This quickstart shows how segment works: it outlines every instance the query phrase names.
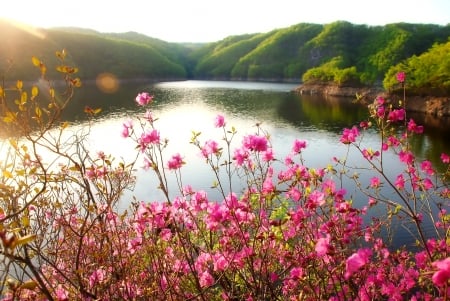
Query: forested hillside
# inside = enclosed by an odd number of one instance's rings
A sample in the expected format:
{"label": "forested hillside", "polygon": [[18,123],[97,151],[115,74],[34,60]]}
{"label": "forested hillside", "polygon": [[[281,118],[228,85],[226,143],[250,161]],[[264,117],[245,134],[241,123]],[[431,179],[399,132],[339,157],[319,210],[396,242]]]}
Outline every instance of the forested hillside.
{"label": "forested hillside", "polygon": [[[408,66],[408,73],[415,73],[414,78],[424,77],[433,69],[429,66],[448,66],[450,61],[448,51],[438,50],[449,42],[450,32],[450,25],[415,24],[399,23],[380,26],[354,25],[348,22],[340,21],[324,25],[303,23],[265,33],[259,33],[231,36],[219,41],[205,44],[189,44],[169,43],[134,32],[124,33],[100,33],[89,29],[69,28],[57,28],[49,30],[40,30],[38,35],[0,21],[0,75],[12,78],[34,79],[35,75],[28,60],[33,54],[43,60],[53,60],[54,52],[63,48],[67,49],[71,59],[80,68],[80,78],[93,79],[100,73],[111,73],[122,79],[143,78],[157,80],[171,80],[192,78],[201,79],[219,79],[309,82],[323,82],[353,86],[378,84],[382,83],[388,71]],[[448,85],[443,88],[439,81],[448,80],[448,68],[441,67],[439,76],[433,76],[433,83],[424,83],[433,88],[427,88],[427,92],[447,93]],[[424,85],[423,81],[416,81],[417,86]],[[385,87],[390,88],[386,80]]]}
{"label": "forested hillside", "polygon": [[31,64],[31,57],[36,56],[43,61],[51,63],[55,62],[55,51],[64,49],[68,51],[71,62],[79,68],[79,76],[83,79],[95,79],[99,74],[106,73],[114,74],[117,78],[126,79],[146,78],[157,79],[183,79],[187,77],[185,66],[185,59],[177,58],[176,54],[185,53],[185,48],[177,44],[171,44],[149,38],[142,41],[133,40],[134,33],[116,35],[101,34],[95,31],[78,29],[59,29],[31,31],[15,27],[0,21],[0,75],[6,76],[6,80],[20,78],[26,80],[36,79],[36,72]]}

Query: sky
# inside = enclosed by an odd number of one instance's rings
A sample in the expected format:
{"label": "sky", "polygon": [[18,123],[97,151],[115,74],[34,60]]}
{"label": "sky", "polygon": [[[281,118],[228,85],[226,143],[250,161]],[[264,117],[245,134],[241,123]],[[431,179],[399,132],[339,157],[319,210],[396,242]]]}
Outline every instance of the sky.
{"label": "sky", "polygon": [[3,0],[0,5],[0,17],[41,28],[64,27],[77,27],[91,29],[101,32],[124,32],[133,31],[169,42],[214,42],[229,36],[251,33],[263,33],[301,23],[311,23],[326,24],[339,20],[347,21],[355,24],[382,25],[399,22],[436,24],[443,25],[450,23],[450,0],[379,0],[375,1],[353,0],[222,0],[88,0],[57,1],[53,0]]}

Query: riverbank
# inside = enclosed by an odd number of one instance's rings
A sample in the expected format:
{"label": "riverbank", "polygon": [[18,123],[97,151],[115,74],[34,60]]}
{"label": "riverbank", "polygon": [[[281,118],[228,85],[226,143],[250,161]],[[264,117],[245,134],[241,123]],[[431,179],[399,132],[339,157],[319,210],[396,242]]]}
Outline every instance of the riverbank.
{"label": "riverbank", "polygon": [[[326,96],[343,97],[349,97],[356,98],[356,94],[362,101],[369,102],[379,96],[383,96],[385,99],[395,103],[403,99],[403,95],[393,94],[389,94],[381,87],[356,87],[319,84],[302,84],[294,90],[296,92],[302,94],[317,94]],[[406,95],[406,110],[412,112],[416,112],[439,117],[450,117],[450,96],[439,97],[431,96],[410,96]]]}

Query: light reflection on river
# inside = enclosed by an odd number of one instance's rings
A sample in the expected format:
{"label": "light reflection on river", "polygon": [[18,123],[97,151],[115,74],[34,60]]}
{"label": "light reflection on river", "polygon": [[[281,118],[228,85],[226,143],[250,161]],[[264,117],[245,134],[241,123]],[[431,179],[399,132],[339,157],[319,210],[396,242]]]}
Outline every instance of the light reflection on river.
{"label": "light reflection on river", "polygon": [[[338,142],[343,128],[355,125],[366,118],[367,112],[365,107],[352,103],[351,99],[326,98],[314,96],[301,96],[290,91],[297,85],[292,84],[204,81],[186,81],[151,84],[138,84],[122,87],[116,95],[101,94],[93,88],[85,87],[69,109],[65,116],[76,123],[73,129],[85,127],[86,123],[81,112],[84,105],[103,108],[103,115],[93,124],[89,138],[91,151],[103,151],[126,161],[132,160],[136,154],[135,146],[131,140],[122,138],[120,134],[123,122],[144,113],[145,109],[134,104],[134,98],[139,91],[147,91],[155,96],[155,100],[151,107],[155,117],[159,118],[156,124],[163,139],[168,138],[170,143],[165,151],[165,160],[169,159],[172,154],[180,153],[187,163],[182,169],[182,175],[186,184],[190,184],[194,189],[207,191],[211,200],[222,201],[221,195],[215,190],[210,188],[213,181],[212,173],[199,155],[199,151],[189,143],[193,131],[201,132],[200,141],[211,139],[219,141],[223,134],[220,129],[214,128],[214,118],[219,113],[225,116],[228,128],[235,127],[238,132],[234,146],[241,142],[242,135],[250,134],[256,131],[255,123],[262,124],[263,129],[269,132],[276,158],[282,160],[290,152],[294,139],[306,140],[308,145],[303,154],[307,166],[313,168],[322,168],[331,163],[333,157],[342,158],[347,152],[347,148]],[[124,209],[135,196],[138,201],[154,201],[163,199],[155,177],[148,171],[144,171],[138,164],[136,189],[123,195],[122,205]],[[420,155],[431,155],[434,163],[439,162],[439,155],[443,152],[450,153],[449,143],[444,137],[448,137],[448,127],[443,126],[439,135],[435,129],[414,141]],[[367,198],[346,182],[348,197],[353,199],[356,206],[361,207],[367,204]],[[373,131],[366,131],[364,144],[379,150],[380,143],[378,134]],[[394,177],[401,167],[391,152],[384,157],[391,169],[387,172]],[[178,195],[175,178],[169,174],[172,197]],[[350,164],[363,165],[354,151],[349,154]],[[359,180],[369,183],[369,175],[363,174]],[[239,190],[241,183],[234,181],[235,189]]]}

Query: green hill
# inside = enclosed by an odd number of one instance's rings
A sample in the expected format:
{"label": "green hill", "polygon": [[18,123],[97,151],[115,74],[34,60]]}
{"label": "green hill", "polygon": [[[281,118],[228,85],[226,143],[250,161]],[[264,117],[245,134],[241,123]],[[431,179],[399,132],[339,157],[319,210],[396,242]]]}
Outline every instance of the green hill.
{"label": "green hill", "polygon": [[[420,73],[415,69],[428,70],[429,65],[439,65],[442,56],[436,54],[435,45],[448,43],[450,35],[450,25],[417,24],[399,23],[377,26],[357,25],[342,21],[322,25],[318,24],[302,23],[264,33],[257,33],[231,36],[219,41],[204,44],[170,43],[135,32],[119,33],[100,33],[90,29],[72,28],[57,28],[45,30],[26,30],[0,20],[0,75],[7,79],[17,79],[30,80],[38,77],[30,62],[31,56],[36,56],[45,62],[54,62],[54,52],[63,48],[67,50],[73,63],[79,67],[81,79],[95,79],[100,73],[111,73],[121,79],[175,80],[180,79],[219,79],[308,82],[331,82],[338,85],[364,85],[381,84],[389,70],[413,64],[407,71],[417,73],[414,78],[422,77],[429,71]],[[440,85],[439,81],[447,80],[448,68],[439,68],[440,76],[433,76],[433,83],[426,89],[418,90],[433,93],[448,93]],[[416,58],[423,55],[427,63],[419,63]]]}

